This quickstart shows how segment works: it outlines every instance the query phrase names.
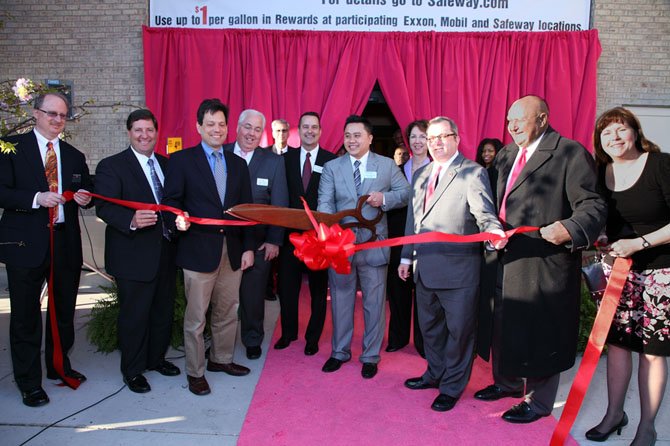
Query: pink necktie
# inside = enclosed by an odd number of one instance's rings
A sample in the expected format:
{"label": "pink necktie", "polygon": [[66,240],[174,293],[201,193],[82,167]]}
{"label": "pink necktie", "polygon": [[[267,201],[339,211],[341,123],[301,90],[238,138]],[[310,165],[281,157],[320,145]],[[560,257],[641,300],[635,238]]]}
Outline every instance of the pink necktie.
{"label": "pink necktie", "polygon": [[442,165],[438,165],[438,166],[433,175],[431,175],[426,193],[424,205],[424,209],[433,197],[436,188],[439,180],[439,176],[442,169]]}
{"label": "pink necktie", "polygon": [[527,161],[526,157],[527,153],[527,149],[525,147],[521,149],[521,154],[509,178],[508,185],[502,200],[501,203],[499,215],[501,221],[506,221],[506,203],[508,196],[516,181],[519,175],[525,166]]}

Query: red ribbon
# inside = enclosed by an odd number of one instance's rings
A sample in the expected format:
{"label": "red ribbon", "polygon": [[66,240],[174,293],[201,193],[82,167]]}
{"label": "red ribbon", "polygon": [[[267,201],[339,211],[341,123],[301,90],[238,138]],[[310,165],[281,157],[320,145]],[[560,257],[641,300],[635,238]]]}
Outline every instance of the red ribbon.
{"label": "red ribbon", "polygon": [[[50,230],[50,267],[48,285],[48,309],[53,345],[53,366],[56,372],[65,384],[73,389],[77,389],[81,383],[79,380],[66,376],[63,363],[64,359],[56,317],[56,304],[53,291],[54,269],[54,229],[53,224],[49,224]],[[49,209],[49,221],[54,222],[55,206]]]}
{"label": "red ribbon", "polygon": [[558,423],[554,431],[549,446],[563,445],[574,423],[596,368],[614,316],[625,283],[632,264],[632,259],[616,258],[613,267],[612,272],[605,290],[601,304],[596,316],[582,360],[572,385],[564,408]]}
{"label": "red ribbon", "polygon": [[296,248],[294,252],[295,256],[305,263],[307,267],[313,270],[320,270],[331,267],[339,274],[348,274],[352,271],[348,258],[356,252],[368,249],[398,246],[407,244],[422,243],[450,242],[455,243],[469,243],[489,241],[493,242],[520,233],[536,231],[538,227],[525,226],[506,231],[504,236],[487,232],[465,235],[448,234],[440,232],[430,232],[365,243],[354,245],[355,236],[352,230],[348,228],[344,230],[337,224],[330,227],[317,223],[305,200],[301,197],[306,212],[315,229],[300,234],[296,233],[289,234],[289,239]]}
{"label": "red ribbon", "polygon": [[[183,215],[189,222],[203,225],[234,226],[248,226],[258,224],[257,222],[242,220],[230,220],[196,217],[190,216],[186,217],[183,210],[165,205],[144,203],[107,197],[87,191],[81,191],[80,193],[96,198],[136,210],[151,210],[157,212],[165,211],[170,212],[176,215]],[[62,194],[66,201],[73,199],[74,192],[70,191],[66,191]]]}

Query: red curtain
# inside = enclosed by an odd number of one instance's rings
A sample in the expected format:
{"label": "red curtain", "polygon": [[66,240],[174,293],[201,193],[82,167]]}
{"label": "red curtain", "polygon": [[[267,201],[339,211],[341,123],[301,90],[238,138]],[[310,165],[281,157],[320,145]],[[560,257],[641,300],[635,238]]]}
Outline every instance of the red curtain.
{"label": "red curtain", "polygon": [[506,110],[513,101],[524,94],[536,94],[546,98],[550,107],[550,123],[557,130],[589,147],[596,109],[596,65],[601,50],[596,31],[547,33],[372,33],[247,30],[199,30],[144,27],[145,90],[147,106],[156,114],[160,125],[159,151],[164,151],[167,137],[182,137],[185,148],[200,141],[195,128],[197,106],[204,98],[217,97],[230,106],[228,142],[235,139],[237,118],[244,108],[255,108],[267,117],[266,134],[270,136],[270,120],[281,117],[292,124],[289,144],[298,146],[297,127],[299,116],[306,111],[318,111],[322,117],[321,147],[335,151],[341,146],[344,121],[349,114],[362,112],[377,80],[392,112],[403,129],[413,119],[447,115],[459,125],[462,153],[473,159],[480,138],[495,137],[509,141],[505,128]]}

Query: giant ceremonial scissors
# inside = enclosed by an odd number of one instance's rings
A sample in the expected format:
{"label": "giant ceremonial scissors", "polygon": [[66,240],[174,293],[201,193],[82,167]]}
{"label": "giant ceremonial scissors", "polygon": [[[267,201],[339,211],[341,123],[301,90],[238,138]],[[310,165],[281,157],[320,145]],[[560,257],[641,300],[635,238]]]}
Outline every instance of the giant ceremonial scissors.
{"label": "giant ceremonial scissors", "polygon": [[[315,229],[306,211],[301,209],[286,208],[272,205],[254,204],[240,204],[234,206],[226,211],[229,215],[246,220],[256,221],[262,224],[266,224],[301,230]],[[377,215],[372,219],[368,219],[363,216],[362,210],[369,195],[363,195],[358,200],[356,208],[341,211],[334,214],[313,211],[312,214],[317,222],[331,226],[338,223],[343,228],[355,227],[368,229],[372,233],[368,241],[376,240],[376,224],[382,219],[383,211],[379,208]],[[350,216],[354,219],[341,224],[339,222]]]}

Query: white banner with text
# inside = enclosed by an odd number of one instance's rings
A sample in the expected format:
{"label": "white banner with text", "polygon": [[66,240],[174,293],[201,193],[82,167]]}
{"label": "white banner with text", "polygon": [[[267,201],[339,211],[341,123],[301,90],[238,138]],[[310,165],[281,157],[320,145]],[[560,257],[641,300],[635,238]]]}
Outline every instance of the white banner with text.
{"label": "white banner with text", "polygon": [[408,32],[428,31],[447,32],[542,31],[580,31],[589,29],[591,0],[354,0],[249,0],[245,2],[225,0],[150,0],[149,27],[195,28],[210,29],[217,28],[286,30]]}

